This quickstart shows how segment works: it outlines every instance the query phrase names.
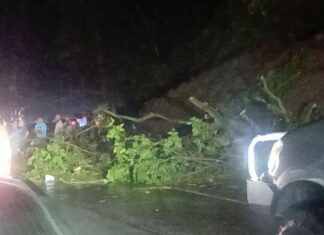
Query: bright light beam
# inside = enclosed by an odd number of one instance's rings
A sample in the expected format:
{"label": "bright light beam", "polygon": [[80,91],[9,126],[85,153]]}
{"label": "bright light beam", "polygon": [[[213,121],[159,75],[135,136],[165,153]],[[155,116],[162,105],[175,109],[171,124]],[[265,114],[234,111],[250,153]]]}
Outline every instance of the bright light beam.
{"label": "bright light beam", "polygon": [[282,138],[286,133],[287,132],[279,132],[275,133],[271,133],[266,135],[259,135],[254,138],[250,144],[248,148],[248,168],[251,179],[256,181],[260,178],[257,174],[255,167],[255,155],[254,148],[255,150],[255,145],[260,142],[272,141],[276,141]]}
{"label": "bright light beam", "polygon": [[11,176],[11,156],[12,156],[10,143],[8,134],[4,126],[0,126],[0,150],[1,148],[0,157],[0,177],[10,178]]}

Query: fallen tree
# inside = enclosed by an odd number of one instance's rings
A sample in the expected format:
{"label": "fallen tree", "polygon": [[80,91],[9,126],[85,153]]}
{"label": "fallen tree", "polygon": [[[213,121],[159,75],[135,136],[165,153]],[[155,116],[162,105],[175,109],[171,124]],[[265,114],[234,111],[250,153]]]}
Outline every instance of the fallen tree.
{"label": "fallen tree", "polygon": [[[215,123],[209,123],[194,117],[187,121],[171,119],[160,114],[152,113],[139,118],[117,114],[102,106],[97,109],[97,114],[102,116],[104,125],[99,129],[92,127],[65,139],[54,139],[45,147],[36,149],[29,161],[29,169],[26,176],[35,181],[41,181],[45,174],[50,174],[67,183],[107,182],[131,182],[162,185],[167,184],[196,183],[201,182],[213,182],[226,178],[228,166],[222,151],[231,143]],[[180,125],[190,125],[192,129],[192,135],[181,137],[177,131],[171,130],[166,137],[153,138],[141,133],[129,134],[125,129],[124,121],[136,123],[144,122],[153,118],[157,118]],[[103,133],[100,138],[107,137],[103,144],[111,147],[111,151],[101,152],[97,149],[90,148],[90,141],[86,142],[90,132],[98,132]],[[83,147],[78,141],[80,137],[85,138]],[[100,157],[104,154],[109,154],[109,160]],[[198,103],[198,99],[193,99]]]}
{"label": "fallen tree", "polygon": [[190,125],[190,122],[181,120],[173,119],[171,119],[163,115],[156,113],[154,113],[152,112],[144,116],[139,118],[123,115],[119,115],[114,112],[110,111],[107,107],[104,106],[100,106],[97,110],[98,113],[104,113],[108,115],[117,119],[125,120],[130,121],[135,123],[139,123],[144,122],[151,119],[159,119],[170,122],[178,124],[186,125]]}

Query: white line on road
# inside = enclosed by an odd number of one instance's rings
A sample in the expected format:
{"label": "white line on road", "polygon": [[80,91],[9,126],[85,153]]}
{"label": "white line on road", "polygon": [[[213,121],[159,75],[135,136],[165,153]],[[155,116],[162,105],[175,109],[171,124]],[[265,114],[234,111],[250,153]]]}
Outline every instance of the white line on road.
{"label": "white line on road", "polygon": [[198,192],[197,191],[189,190],[181,188],[165,186],[166,187],[149,187],[137,188],[135,189],[142,190],[174,190],[187,193],[193,194],[197,195],[211,198],[220,200],[227,201],[240,204],[247,205],[247,202],[234,199],[224,197],[210,194]]}

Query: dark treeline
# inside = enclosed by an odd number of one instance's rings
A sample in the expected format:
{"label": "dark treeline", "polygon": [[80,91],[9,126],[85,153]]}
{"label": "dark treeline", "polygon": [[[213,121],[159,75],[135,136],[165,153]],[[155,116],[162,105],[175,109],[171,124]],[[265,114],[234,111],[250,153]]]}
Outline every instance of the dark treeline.
{"label": "dark treeline", "polygon": [[314,0],[311,4],[304,1],[292,1],[230,0],[218,1],[208,0],[204,1],[170,0],[98,0],[94,1],[76,0],[57,0],[13,1],[5,0],[0,2],[0,76],[1,105],[30,104],[36,100],[49,101],[56,100],[61,105],[70,97],[79,97],[85,101],[90,97],[97,102],[111,102],[117,105],[131,104],[138,107],[143,101],[162,94],[173,87],[215,64],[246,49],[250,49],[269,36],[274,29],[283,37],[290,40],[320,31],[324,22],[322,14],[323,3]]}

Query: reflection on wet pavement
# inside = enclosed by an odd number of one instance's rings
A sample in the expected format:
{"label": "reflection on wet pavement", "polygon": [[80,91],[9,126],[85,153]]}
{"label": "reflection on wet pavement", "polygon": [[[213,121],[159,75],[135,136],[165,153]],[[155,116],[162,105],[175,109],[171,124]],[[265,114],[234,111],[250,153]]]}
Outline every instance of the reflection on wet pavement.
{"label": "reflection on wet pavement", "polygon": [[4,183],[0,183],[0,235],[50,235],[55,234],[49,222],[45,217],[43,212],[39,206],[31,197],[21,190],[13,186]]}
{"label": "reflection on wet pavement", "polygon": [[57,217],[69,233],[76,234],[116,234],[236,234],[274,234],[274,230],[270,220],[253,214],[248,210],[247,205],[214,198],[210,198],[193,194],[166,189],[149,189],[126,186],[85,186],[81,187],[71,186],[55,186],[53,185],[46,188],[53,214]]}

